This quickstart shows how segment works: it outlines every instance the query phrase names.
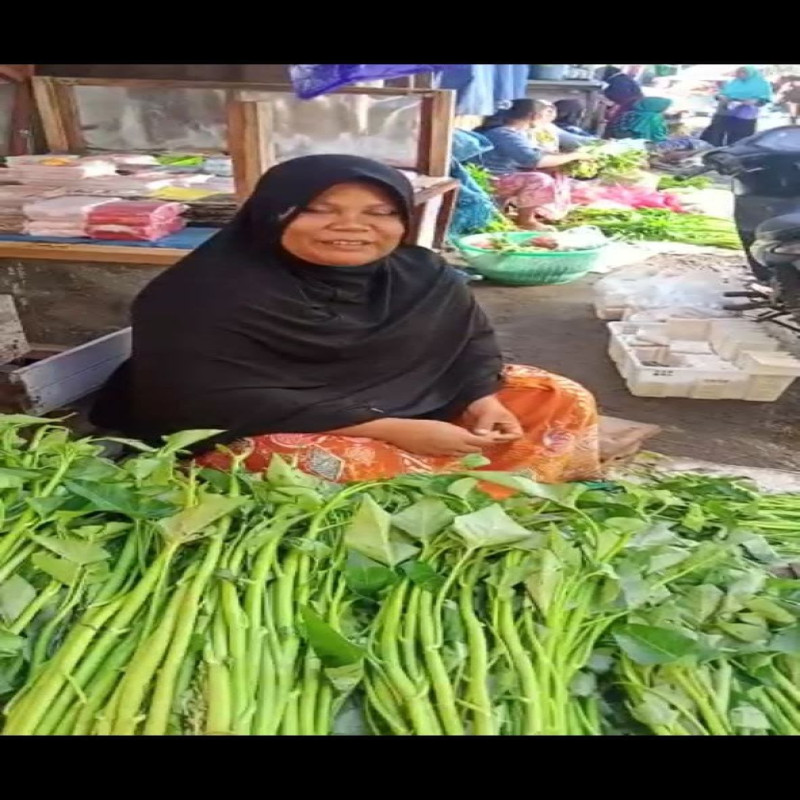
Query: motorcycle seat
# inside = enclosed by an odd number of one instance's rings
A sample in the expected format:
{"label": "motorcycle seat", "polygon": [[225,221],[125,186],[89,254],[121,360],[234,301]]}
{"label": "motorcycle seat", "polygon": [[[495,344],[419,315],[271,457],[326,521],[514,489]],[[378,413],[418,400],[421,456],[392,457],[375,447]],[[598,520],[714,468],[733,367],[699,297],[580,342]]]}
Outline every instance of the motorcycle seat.
{"label": "motorcycle seat", "polygon": [[768,219],[761,223],[757,228],[755,233],[758,240],[771,242],[783,242],[796,240],[800,240],[800,212],[795,212]]}

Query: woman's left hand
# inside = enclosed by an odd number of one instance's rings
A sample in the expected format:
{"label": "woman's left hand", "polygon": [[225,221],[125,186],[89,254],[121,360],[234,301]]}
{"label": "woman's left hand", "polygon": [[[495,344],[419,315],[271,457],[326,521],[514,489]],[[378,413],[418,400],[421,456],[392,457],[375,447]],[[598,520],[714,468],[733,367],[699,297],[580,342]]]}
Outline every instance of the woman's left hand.
{"label": "woman's left hand", "polygon": [[473,402],[466,410],[466,423],[471,431],[476,435],[489,435],[498,443],[514,441],[522,437],[524,432],[517,418],[494,396],[488,396]]}

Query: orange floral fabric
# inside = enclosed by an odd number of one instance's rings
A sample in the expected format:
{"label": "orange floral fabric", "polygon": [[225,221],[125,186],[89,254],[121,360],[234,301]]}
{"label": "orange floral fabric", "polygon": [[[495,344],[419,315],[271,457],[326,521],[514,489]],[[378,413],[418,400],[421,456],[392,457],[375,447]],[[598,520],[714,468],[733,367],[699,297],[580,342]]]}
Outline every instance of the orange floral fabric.
{"label": "orange floral fabric", "polygon": [[[521,440],[488,448],[483,454],[492,462],[482,469],[521,472],[540,482],[553,483],[597,478],[600,472],[597,411],[593,395],[577,383],[533,367],[513,365],[505,368],[503,388],[498,392],[499,399],[519,420],[525,433]],[[278,454],[308,473],[334,482],[346,482],[389,478],[406,473],[444,473],[458,469],[459,459],[415,455],[386,443],[366,438],[326,434],[286,433],[257,436],[236,443],[231,449],[237,452],[252,450],[244,465],[251,471],[261,471],[267,468],[273,454]],[[197,461],[203,466],[225,469],[230,465],[230,454],[214,452],[199,457]]]}

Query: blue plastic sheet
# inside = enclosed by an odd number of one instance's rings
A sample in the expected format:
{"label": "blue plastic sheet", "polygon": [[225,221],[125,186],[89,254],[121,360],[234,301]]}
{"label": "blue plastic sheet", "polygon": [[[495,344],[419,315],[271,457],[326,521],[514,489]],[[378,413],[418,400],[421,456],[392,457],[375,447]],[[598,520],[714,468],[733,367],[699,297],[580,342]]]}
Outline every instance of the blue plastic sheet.
{"label": "blue plastic sheet", "polygon": [[51,243],[56,244],[70,244],[139,247],[171,248],[192,250],[199,246],[218,232],[219,228],[203,227],[189,227],[154,242],[146,241],[114,240],[102,240],[79,237],[52,237],[34,236],[19,234],[0,234],[0,241]]}
{"label": "blue plastic sheet", "polygon": [[412,64],[367,64],[359,65],[337,64],[292,64],[289,69],[292,82],[297,96],[302,99],[310,99],[340,87],[362,81],[391,79],[417,73],[439,72],[450,65]]}

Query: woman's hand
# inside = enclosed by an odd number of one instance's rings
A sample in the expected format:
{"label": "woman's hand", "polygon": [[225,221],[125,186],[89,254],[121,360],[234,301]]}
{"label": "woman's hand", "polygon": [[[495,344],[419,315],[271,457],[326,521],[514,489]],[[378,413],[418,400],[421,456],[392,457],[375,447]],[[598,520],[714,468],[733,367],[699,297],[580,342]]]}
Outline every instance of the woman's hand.
{"label": "woman's hand", "polygon": [[381,434],[381,440],[411,453],[427,456],[454,456],[458,457],[480,452],[497,441],[491,435],[479,435],[454,424],[433,420],[409,420],[397,419],[391,421],[392,425]]}
{"label": "woman's hand", "polygon": [[474,402],[466,409],[466,421],[473,433],[478,436],[491,436],[494,443],[500,443],[513,441],[522,437],[524,432],[517,418],[494,396],[488,396]]}
{"label": "woman's hand", "polygon": [[456,425],[436,420],[413,420],[394,418],[384,418],[330,432],[338,435],[361,436],[385,442],[408,452],[425,456],[452,456],[459,457],[481,452],[485,448],[495,444],[498,440],[490,435],[480,436]]}

